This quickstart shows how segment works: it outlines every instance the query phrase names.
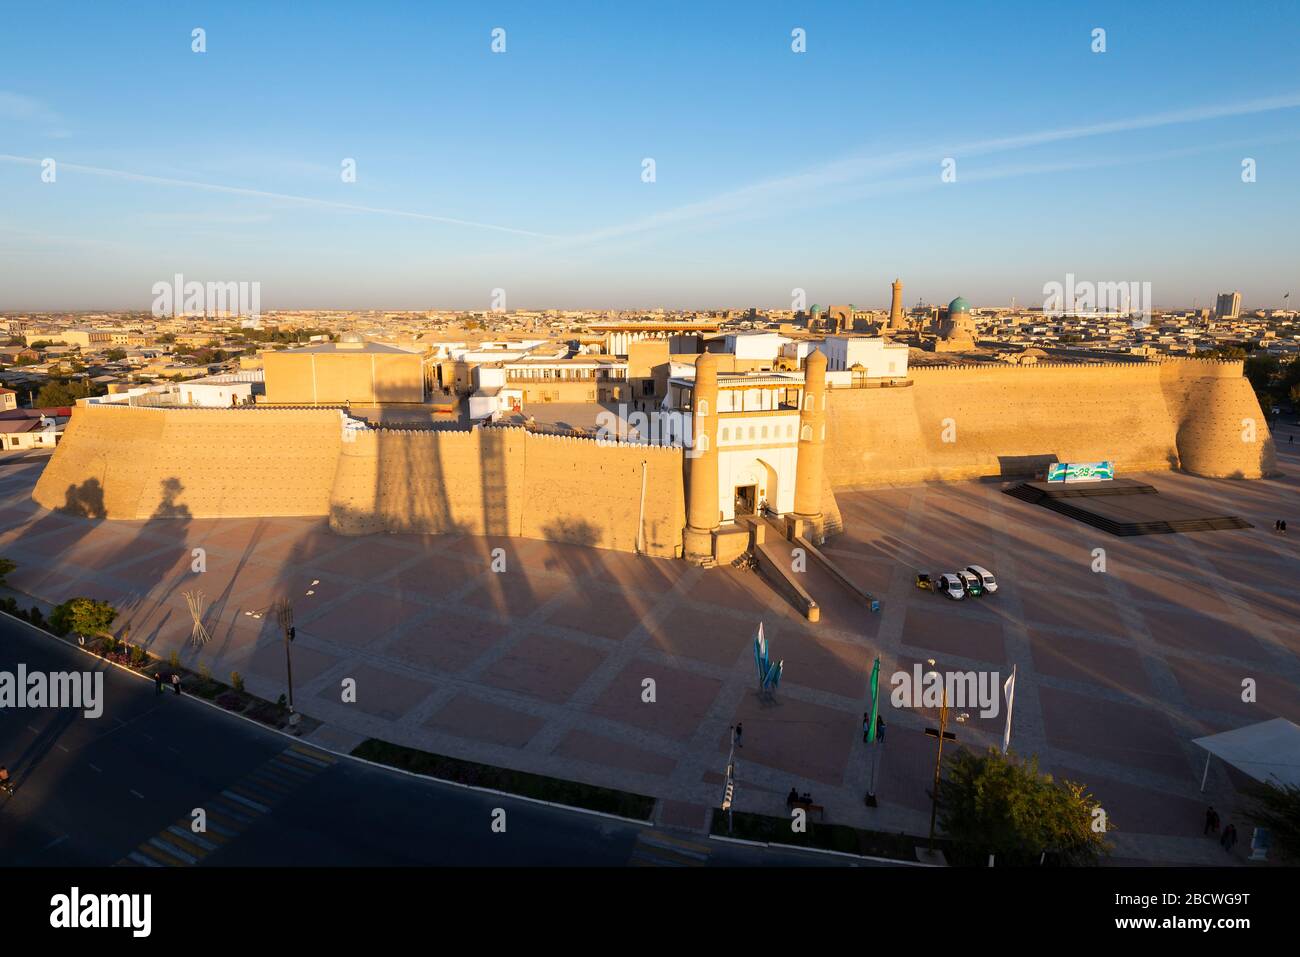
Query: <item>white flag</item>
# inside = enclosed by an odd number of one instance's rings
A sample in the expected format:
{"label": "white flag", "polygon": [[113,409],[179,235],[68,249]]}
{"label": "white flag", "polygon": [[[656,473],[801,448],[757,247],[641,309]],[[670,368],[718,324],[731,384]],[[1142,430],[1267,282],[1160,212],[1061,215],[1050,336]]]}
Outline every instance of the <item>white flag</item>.
{"label": "white flag", "polygon": [[1013,664],[1013,673],[1004,684],[1004,694],[1006,702],[1006,723],[1002,750],[1005,755],[1009,749],[1016,673],[1016,666]]}

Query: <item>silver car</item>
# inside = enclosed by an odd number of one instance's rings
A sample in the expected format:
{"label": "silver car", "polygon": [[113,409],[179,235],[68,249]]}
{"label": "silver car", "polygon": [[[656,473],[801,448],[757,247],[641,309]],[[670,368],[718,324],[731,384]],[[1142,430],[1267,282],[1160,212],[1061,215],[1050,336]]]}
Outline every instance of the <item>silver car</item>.
{"label": "silver car", "polygon": [[982,566],[976,565],[967,565],[965,571],[979,579],[985,592],[990,594],[995,593],[998,589],[998,585],[996,580],[992,573]]}

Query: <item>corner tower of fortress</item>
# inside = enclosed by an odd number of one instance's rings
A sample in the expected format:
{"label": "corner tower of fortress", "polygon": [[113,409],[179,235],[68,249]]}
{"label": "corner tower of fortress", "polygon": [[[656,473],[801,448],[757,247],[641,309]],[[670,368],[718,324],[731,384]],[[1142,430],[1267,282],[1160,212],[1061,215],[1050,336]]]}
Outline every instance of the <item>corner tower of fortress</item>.
{"label": "corner tower of fortress", "polygon": [[713,532],[720,524],[719,497],[719,468],[717,451],[718,362],[717,355],[706,353],[697,360],[692,401],[692,423],[693,447],[688,458],[687,526],[684,532],[684,558],[698,563],[713,556]]}
{"label": "corner tower of fortress", "polygon": [[826,356],[819,350],[813,350],[805,360],[805,382],[801,407],[794,504],[795,518],[811,524],[820,535],[822,520],[822,499],[826,429]]}

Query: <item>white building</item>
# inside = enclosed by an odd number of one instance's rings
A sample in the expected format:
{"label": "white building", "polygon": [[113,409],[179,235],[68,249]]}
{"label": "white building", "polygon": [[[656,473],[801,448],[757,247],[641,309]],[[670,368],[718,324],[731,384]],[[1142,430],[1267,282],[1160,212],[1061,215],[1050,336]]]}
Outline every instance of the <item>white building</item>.
{"label": "white building", "polygon": [[179,384],[179,404],[190,406],[215,407],[229,407],[253,404],[255,395],[264,394],[264,370],[250,370],[243,372],[218,375],[189,380]]}
{"label": "white building", "polygon": [[492,420],[504,413],[522,411],[523,393],[520,389],[507,387],[507,373],[505,367],[498,365],[481,365],[474,368],[473,373],[476,390],[468,399],[468,413],[471,420],[476,421],[484,419]]}
{"label": "white building", "polygon": [[861,376],[869,378],[906,377],[908,373],[908,345],[891,343],[882,337],[848,336],[829,336],[817,347],[827,356],[827,373],[849,371],[855,366],[862,366]]}
{"label": "white building", "polygon": [[735,356],[738,361],[773,363],[781,351],[782,346],[790,341],[787,337],[782,336],[777,333],[760,330],[753,330],[734,333],[730,333],[725,336],[725,350]]}

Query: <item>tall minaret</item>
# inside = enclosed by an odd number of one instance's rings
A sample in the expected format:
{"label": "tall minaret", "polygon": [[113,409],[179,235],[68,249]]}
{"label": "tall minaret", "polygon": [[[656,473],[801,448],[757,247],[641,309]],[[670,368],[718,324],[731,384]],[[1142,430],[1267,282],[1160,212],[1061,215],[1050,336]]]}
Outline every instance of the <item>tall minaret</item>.
{"label": "tall minaret", "polygon": [[811,524],[819,530],[822,522],[822,498],[824,459],[826,396],[826,356],[819,350],[814,350],[805,361],[805,381],[800,419],[794,503],[795,517]]}
{"label": "tall minaret", "polygon": [[892,284],[892,296],[888,324],[888,330],[901,330],[903,322],[902,316],[903,310],[902,290],[903,286],[901,279],[896,278]]}
{"label": "tall minaret", "polygon": [[684,533],[684,558],[698,562],[713,557],[713,531],[720,525],[719,470],[716,442],[717,438],[718,360],[716,355],[707,352],[697,359],[692,404],[692,447],[687,448],[688,475],[687,526]]}

